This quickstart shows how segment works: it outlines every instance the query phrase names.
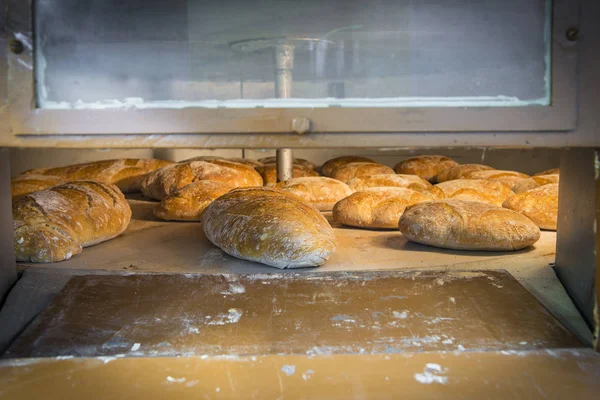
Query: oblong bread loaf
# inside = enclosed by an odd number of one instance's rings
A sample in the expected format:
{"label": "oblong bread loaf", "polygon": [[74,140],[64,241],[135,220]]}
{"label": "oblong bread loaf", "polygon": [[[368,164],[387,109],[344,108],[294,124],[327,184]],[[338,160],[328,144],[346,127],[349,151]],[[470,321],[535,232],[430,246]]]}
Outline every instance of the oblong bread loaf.
{"label": "oblong bread loaf", "polygon": [[521,179],[515,183],[513,190],[516,193],[522,193],[535,188],[545,185],[553,183],[558,183],[560,175],[556,174],[552,174],[550,175],[545,175],[533,176],[530,178]]}
{"label": "oblong bread loaf", "polygon": [[146,196],[157,200],[161,200],[172,193],[194,182],[204,180],[208,180],[222,182],[235,187],[239,187],[262,186],[262,177],[251,167],[246,165],[218,159],[219,160],[199,161],[195,161],[175,164],[152,172],[147,175],[142,182],[142,193]]}
{"label": "oblong bread loaf", "polygon": [[202,214],[208,205],[217,198],[235,188],[234,186],[223,182],[205,180],[192,183],[172,193],[163,199],[159,205],[155,207],[153,211],[156,218],[164,220],[189,221],[200,221]]}
{"label": "oblong bread loaf", "polygon": [[377,163],[363,162],[353,162],[341,166],[335,169],[332,173],[332,178],[339,180],[347,184],[352,178],[363,178],[374,175],[383,174],[394,174],[394,171],[389,167]]}
{"label": "oblong bread loaf", "polygon": [[126,229],[131,217],[131,210],[123,195],[115,185],[94,181],[74,181],[26,195],[12,205],[14,244],[17,261],[28,262],[56,262],[65,260],[76,254],[81,253],[83,247],[90,246],[116,237]]}
{"label": "oblong bread loaf", "polygon": [[510,197],[504,202],[503,206],[508,209],[515,211],[527,217],[541,229],[550,230],[557,230],[558,204],[558,183],[553,183],[544,185]]}
{"label": "oblong bread loaf", "polygon": [[13,201],[14,201],[23,196],[37,191],[46,189],[66,182],[64,178],[50,175],[44,175],[30,174],[28,175],[21,175],[11,180],[11,196]]}
{"label": "oblong bread loaf", "polygon": [[501,183],[508,187],[509,189],[513,190],[518,182],[522,179],[529,178],[529,176],[525,174],[518,172],[514,171],[498,170],[482,170],[470,172],[464,175],[464,179],[482,179]]}
{"label": "oblong bread loaf", "polygon": [[510,196],[514,194],[509,188],[499,182],[484,180],[474,180],[460,179],[458,180],[453,180],[440,183],[435,186],[445,194],[446,199],[453,199],[469,201],[475,201],[489,204],[497,206],[502,206],[503,202]]}
{"label": "oblong bread loaf", "polygon": [[558,168],[552,168],[554,169],[545,170],[534,174],[534,176],[547,175],[553,175],[555,174],[560,175],[560,169]]}
{"label": "oblong bread loaf", "polygon": [[321,174],[327,177],[331,177],[334,170],[344,165],[355,162],[363,162],[376,163],[375,161],[366,157],[356,156],[340,156],[342,157],[337,157],[329,160],[324,163],[321,168]]}
{"label": "oblong bread loaf", "polygon": [[218,198],[207,207],[202,217],[203,228],[207,238],[226,253],[238,258],[261,263],[278,268],[293,268],[317,266],[324,264],[336,248],[335,234],[333,230],[323,215],[317,210],[292,194],[269,188],[247,188],[234,190]]}
{"label": "oblong bread loaf", "polygon": [[530,219],[516,212],[503,208],[483,203],[458,200],[442,200],[419,204],[408,207],[400,219],[399,228],[406,239],[418,243],[448,249],[493,251],[509,251],[518,250],[531,246],[540,239],[540,230]]}
{"label": "oblong bread loaf", "polygon": [[467,174],[475,171],[486,170],[491,170],[495,169],[487,165],[479,164],[464,164],[460,165],[457,165],[443,170],[438,173],[436,180],[439,183],[463,178]]}
{"label": "oblong bread loaf", "polygon": [[459,165],[458,163],[448,157],[439,155],[424,155],[409,158],[397,163],[394,167],[394,171],[399,174],[403,174],[416,175],[430,182],[434,183],[436,182],[435,178],[440,172],[448,168]]}
{"label": "oblong bread loaf", "polygon": [[[294,158],[293,163],[294,165],[298,165],[302,167],[314,170],[316,170],[316,165],[312,162],[305,159],[298,158]],[[275,164],[276,162],[276,156],[273,156],[269,157],[259,159],[257,160],[265,165],[270,164]]]}
{"label": "oblong bread loaf", "polygon": [[[274,186],[277,182],[277,168],[275,164],[266,164],[259,167],[255,167],[256,170],[260,175],[262,177],[264,186]],[[315,170],[297,165],[293,165],[293,178],[308,177],[315,177],[319,175]]]}
{"label": "oblong bread loaf", "polygon": [[347,185],[335,179],[324,177],[302,177],[295,178],[276,184],[274,188],[294,194],[321,211],[331,211],[336,203],[340,200],[352,194],[353,190]]}
{"label": "oblong bread loaf", "polygon": [[432,184],[416,175],[394,174],[379,174],[360,178],[354,178],[349,181],[348,185],[355,191],[360,191],[374,187],[398,187],[410,189],[423,193],[435,199],[440,199],[445,198],[444,193],[438,188],[433,186]]}
{"label": "oblong bread loaf", "polygon": [[376,187],[367,189],[363,191],[357,192],[339,201],[333,208],[333,216],[334,220],[345,225],[364,228],[393,229],[397,229],[399,219],[407,206],[418,203],[432,200],[432,198],[419,192],[410,189],[395,187]]}

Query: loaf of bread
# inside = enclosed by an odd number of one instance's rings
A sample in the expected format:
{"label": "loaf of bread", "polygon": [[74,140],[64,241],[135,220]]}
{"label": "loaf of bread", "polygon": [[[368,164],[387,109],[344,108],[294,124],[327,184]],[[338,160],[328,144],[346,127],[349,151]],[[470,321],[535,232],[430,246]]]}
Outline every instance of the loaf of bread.
{"label": "loaf of bread", "polygon": [[377,163],[363,162],[356,162],[343,165],[335,169],[332,173],[332,178],[339,180],[345,183],[347,183],[354,178],[363,178],[374,175],[383,174],[394,174],[394,171],[389,167]]}
{"label": "loaf of bread", "polygon": [[476,201],[489,204],[500,207],[508,197],[514,195],[513,191],[508,188],[499,182],[489,181],[482,179],[458,179],[439,183],[434,186],[443,191],[446,199],[450,199],[472,201]]}
{"label": "loaf of bread", "polygon": [[[313,170],[316,170],[316,165],[313,163],[305,159],[298,158],[294,158],[293,160],[293,164],[302,167]],[[257,160],[265,165],[273,164],[276,164],[276,156],[271,156],[273,157],[268,157]]]}
{"label": "loaf of bread", "polygon": [[400,162],[394,166],[394,171],[399,174],[417,175],[426,180],[432,183],[436,183],[436,177],[441,171],[458,165],[458,163],[446,156],[434,155],[422,155],[424,156],[411,157]]}
{"label": "loaf of bread", "polygon": [[156,218],[164,220],[185,221],[200,221],[202,214],[208,205],[217,198],[235,188],[227,183],[215,181],[201,180],[190,184],[172,193],[164,198],[159,205],[154,208],[154,214]]}
{"label": "loaf of bread", "polygon": [[322,165],[321,169],[321,173],[323,176],[330,177],[332,176],[334,170],[344,165],[355,162],[365,162],[374,163],[376,162],[366,157],[354,156],[342,156],[340,157],[334,158],[327,161]]}
{"label": "loaf of bread", "polygon": [[[152,171],[175,163],[169,161],[154,159],[116,159],[112,160],[105,160],[62,167],[30,170],[22,174],[25,177],[29,175],[46,175],[61,178],[65,181],[86,180],[95,180],[117,185],[123,193],[139,192],[141,189],[141,182],[145,175]],[[52,187],[51,183],[46,187]]]}
{"label": "loaf of bread", "polygon": [[253,168],[258,167],[264,165],[262,162],[252,159],[244,158],[228,158],[227,160],[229,161],[247,165],[253,167]]}
{"label": "loaf of bread", "polygon": [[[267,164],[255,168],[262,178],[265,186],[274,186],[277,182],[277,168],[275,164]],[[308,168],[297,165],[293,165],[293,178],[310,177],[316,177],[320,175],[313,169]]]}
{"label": "loaf of bread", "polygon": [[534,175],[534,176],[547,175],[560,175],[560,171],[559,168],[555,168],[551,169],[539,172],[535,174]]}
{"label": "loaf of bread", "polygon": [[380,174],[359,178],[354,178],[349,181],[348,186],[355,191],[360,191],[374,187],[397,187],[411,189],[422,193],[435,199],[441,199],[445,198],[443,191],[416,175],[392,174]]}
{"label": "loaf of bread", "polygon": [[393,229],[397,229],[399,219],[407,206],[418,203],[432,200],[432,198],[419,192],[409,189],[397,187],[374,187],[353,194],[339,201],[333,208],[333,216],[334,220],[345,225],[364,228]]}
{"label": "loaf of bread", "polygon": [[249,166],[220,159],[213,160],[184,162],[172,165],[152,172],[147,175],[142,182],[142,191],[144,195],[153,199],[160,200],[180,189],[194,182],[205,180],[217,181],[225,183],[233,187],[239,187],[262,186],[262,178],[253,168]]}
{"label": "loaf of bread", "polygon": [[513,190],[518,182],[521,180],[529,177],[528,175],[518,172],[514,171],[496,170],[481,170],[479,171],[475,171],[465,174],[464,175],[464,179],[480,179],[503,183],[509,189]]}
{"label": "loaf of bread", "polygon": [[483,203],[458,200],[442,200],[413,205],[407,208],[400,219],[399,228],[406,239],[413,242],[442,248],[463,250],[508,251],[518,250],[531,246],[540,239],[540,230],[533,222],[526,217],[516,212],[503,208]]}
{"label": "loaf of bread", "polygon": [[12,200],[14,201],[23,196],[33,192],[46,189],[66,182],[64,178],[50,175],[44,175],[29,174],[25,175],[21,175],[11,180],[11,192]]}
{"label": "loaf of bread", "polygon": [[335,179],[324,177],[303,177],[299,178],[295,178],[276,184],[274,188],[294,194],[321,211],[331,211],[336,203],[340,200],[352,194],[353,190],[346,184]]}
{"label": "loaf of bread", "polygon": [[550,175],[537,175],[530,178],[525,178],[520,180],[515,183],[513,190],[516,193],[522,193],[529,190],[545,185],[559,182],[559,174],[552,174]]}
{"label": "loaf of bread", "polygon": [[462,164],[445,169],[439,172],[435,180],[439,183],[463,178],[467,174],[475,171],[486,170],[493,170],[493,168],[489,166],[480,164]]}
{"label": "loaf of bread", "polygon": [[13,219],[14,247],[17,261],[26,262],[56,262],[66,260],[75,255],[81,253],[83,247],[90,246],[116,237],[126,229],[131,217],[131,210],[123,195],[116,186],[98,181],[77,181],[67,183],[26,195],[14,202],[12,207]]}
{"label": "loaf of bread", "polygon": [[527,217],[540,228],[546,230],[557,230],[558,206],[558,183],[550,183],[510,197],[504,202],[503,206],[508,209],[515,211]]}
{"label": "loaf of bread", "polygon": [[318,266],[324,264],[336,248],[334,231],[325,218],[319,211],[292,194],[269,188],[247,188],[234,190],[218,198],[207,207],[202,217],[203,228],[207,238],[226,253],[235,257],[279,268],[292,268]]}

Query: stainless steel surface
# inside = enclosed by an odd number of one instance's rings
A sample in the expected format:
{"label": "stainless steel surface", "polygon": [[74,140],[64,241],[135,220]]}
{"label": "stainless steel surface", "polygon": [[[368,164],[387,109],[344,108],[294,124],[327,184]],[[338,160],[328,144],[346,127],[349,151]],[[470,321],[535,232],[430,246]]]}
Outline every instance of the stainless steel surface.
{"label": "stainless steel surface", "polygon": [[293,153],[292,149],[277,149],[276,153],[277,173],[277,181],[280,182],[288,180],[293,178]]}
{"label": "stainless steel surface", "polygon": [[[326,135],[327,140],[311,134],[312,140],[301,140],[280,134],[291,131],[293,117],[305,117],[313,122],[313,132],[343,133],[354,132],[441,132],[456,131],[469,132],[488,131],[567,130],[575,127],[575,70],[578,42],[569,42],[564,33],[568,26],[577,25],[577,8],[564,0],[556,0],[553,29],[552,102],[551,107],[449,108],[430,107],[400,108],[366,108],[359,110],[342,108],[290,109],[267,108],[245,109],[159,109],[153,110],[133,108],[125,112],[114,110],[33,110],[33,79],[31,54],[27,51],[20,55],[8,55],[11,78],[8,113],[10,130],[2,140],[16,146],[34,142],[28,138],[14,138],[18,134],[41,135],[58,134],[125,134],[204,133],[239,133],[220,142],[217,138],[195,136],[189,139],[182,135],[173,138],[137,136],[130,139],[116,141],[118,146],[174,146],[207,146],[207,140],[217,147],[239,146],[244,142],[273,142],[271,146],[256,143],[250,147],[283,147],[336,146],[342,141],[358,146],[365,146],[356,139],[348,141],[336,135]],[[480,140],[492,142],[496,140],[505,144],[526,145],[539,135],[525,136],[517,135],[509,139],[495,139],[495,135],[489,133]],[[448,136],[440,143],[455,145],[475,143],[479,140],[464,136]],[[405,137],[386,138],[381,134],[378,142],[390,145],[412,142]],[[434,136],[420,136],[412,133],[408,138],[421,145],[434,140]],[[247,139],[242,133],[262,133],[258,139]],[[98,144],[111,142],[105,138],[96,138]],[[289,146],[273,141],[292,142]],[[539,142],[554,144],[552,139]],[[563,142],[568,139],[560,135]]]}
{"label": "stainless steel surface", "polygon": [[596,301],[595,297],[595,281],[597,269],[597,256],[596,239],[598,222],[596,219],[597,201],[595,169],[595,149],[570,149],[565,150],[561,159],[560,168],[561,177],[559,187],[559,211],[557,236],[556,271],[557,275],[590,327],[594,326],[593,310]]}
{"label": "stainless steel surface", "polygon": [[17,276],[14,249],[12,216],[10,174],[10,165],[9,150],[6,148],[0,148],[0,308],[3,299],[9,288],[15,281]]}
{"label": "stainless steel surface", "polygon": [[294,60],[294,46],[287,44],[279,44],[273,48],[273,53],[275,68],[275,97],[284,99],[292,97]]}

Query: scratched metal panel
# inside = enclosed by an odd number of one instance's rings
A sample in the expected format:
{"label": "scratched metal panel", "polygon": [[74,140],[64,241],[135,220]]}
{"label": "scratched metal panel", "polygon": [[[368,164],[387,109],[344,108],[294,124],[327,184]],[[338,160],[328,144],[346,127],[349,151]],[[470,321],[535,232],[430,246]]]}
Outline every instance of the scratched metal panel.
{"label": "scratched metal panel", "polygon": [[504,271],[450,272],[385,272],[227,275],[165,275],[87,276],[74,277],[52,304],[8,350],[5,357],[90,356],[148,356],[278,354],[351,354],[454,350],[490,350],[580,347],[579,342],[548,313],[514,278]]}

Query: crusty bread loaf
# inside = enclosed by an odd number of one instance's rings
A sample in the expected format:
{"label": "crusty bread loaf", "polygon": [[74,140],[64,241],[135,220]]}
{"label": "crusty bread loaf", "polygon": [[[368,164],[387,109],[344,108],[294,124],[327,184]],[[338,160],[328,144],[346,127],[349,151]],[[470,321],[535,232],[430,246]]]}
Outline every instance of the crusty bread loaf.
{"label": "crusty bread loaf", "polygon": [[339,201],[333,208],[333,216],[334,220],[345,225],[364,228],[393,229],[397,229],[399,219],[407,206],[418,203],[432,200],[432,198],[422,193],[410,189],[397,187],[373,187],[353,194]]}
{"label": "crusty bread loaf", "polygon": [[439,183],[463,178],[465,174],[467,174],[475,171],[486,170],[491,170],[495,169],[487,165],[477,164],[463,164],[461,165],[457,165],[443,170],[438,173],[436,180]]}
{"label": "crusty bread loaf", "polygon": [[[306,168],[314,170],[316,170],[316,165],[313,163],[305,159],[298,158],[294,158],[293,160],[293,164],[296,165]],[[268,157],[259,159],[257,160],[265,165],[273,164],[276,164],[276,156],[271,156],[273,157]]]}
{"label": "crusty bread loaf", "polygon": [[[259,167],[255,167],[256,171],[259,173],[263,180],[264,186],[274,186],[277,182],[277,168],[275,164],[266,164]],[[297,165],[293,165],[293,178],[310,177],[315,177],[319,175],[315,170]]]}
{"label": "crusty bread loaf", "polygon": [[[123,193],[139,192],[141,189],[141,182],[145,175],[154,170],[173,164],[174,162],[156,159],[112,159],[79,164],[54,168],[38,169],[27,171],[22,176],[35,175],[44,175],[55,176],[61,178],[65,181],[86,180],[96,180],[117,185]],[[53,186],[51,183],[48,187]]]}
{"label": "crusty bread loaf", "polygon": [[484,180],[475,180],[459,179],[440,183],[434,186],[442,190],[445,195],[446,199],[451,199],[482,202],[500,207],[506,199],[514,193],[504,185],[499,182]]}
{"label": "crusty bread loaf", "polygon": [[366,157],[354,156],[343,156],[334,158],[327,161],[322,165],[321,170],[321,174],[327,177],[331,177],[334,170],[344,165],[355,162],[365,162],[374,163],[376,162]]}
{"label": "crusty bread loaf", "polygon": [[540,238],[540,230],[532,221],[520,214],[507,209],[483,203],[458,200],[442,200],[418,204],[408,207],[400,219],[399,228],[406,239],[418,243],[442,248],[466,250],[509,251],[522,249],[532,245]]}
{"label": "crusty bread loaf", "polygon": [[26,195],[12,205],[13,219],[14,246],[17,261],[28,262],[56,262],[65,260],[82,251],[82,247],[90,246],[116,237],[126,229],[131,217],[131,210],[123,195],[116,186],[98,181],[78,181],[66,183],[46,190],[39,191]]}
{"label": "crusty bread loaf", "polygon": [[520,180],[515,183],[513,190],[516,193],[522,193],[535,188],[545,185],[559,182],[559,174],[552,174],[550,175],[537,175],[530,178],[525,178]]}
{"label": "crusty bread loaf", "polygon": [[558,183],[550,183],[510,197],[504,202],[503,206],[508,209],[515,211],[527,217],[535,223],[539,228],[547,230],[557,230],[558,204]]}
{"label": "crusty bread loaf", "polygon": [[292,268],[316,266],[324,264],[336,247],[334,232],[324,216],[317,210],[292,194],[270,188],[246,188],[234,190],[218,198],[207,207],[202,217],[204,232],[209,240],[228,254],[243,259],[262,263],[279,268]]}
{"label": "crusty bread loaf", "polygon": [[458,163],[446,156],[434,155],[421,155],[423,156],[412,157],[404,160],[398,163],[394,166],[394,171],[399,174],[417,175],[426,180],[432,183],[436,183],[436,176],[442,171],[451,167],[459,165]]}
{"label": "crusty bread loaf", "polygon": [[518,172],[514,171],[498,170],[481,170],[464,174],[464,179],[482,179],[492,181],[499,182],[503,184],[512,190],[514,189],[516,184],[521,180],[525,178],[529,178],[529,176],[525,174]]}
{"label": "crusty bread loaf", "polygon": [[194,161],[176,164],[154,171],[146,176],[142,182],[142,191],[144,195],[153,199],[160,200],[180,189],[194,182],[204,180],[208,180],[222,182],[237,187],[262,186],[262,178],[252,167],[241,164],[219,159],[204,161]]}
{"label": "crusty bread loaf", "polygon": [[374,187],[398,187],[410,189],[423,193],[435,199],[441,199],[445,198],[443,191],[416,175],[394,174],[380,174],[359,178],[354,178],[349,181],[348,185],[355,191],[360,191]]}
{"label": "crusty bread loaf", "polygon": [[535,174],[534,175],[534,176],[547,175],[560,175],[560,169],[558,168],[555,168],[551,169],[539,172]]}
{"label": "crusty bread loaf", "polygon": [[274,188],[294,194],[321,211],[331,211],[336,203],[340,200],[352,194],[353,190],[346,184],[335,179],[324,177],[302,177],[295,178],[276,184]]}
{"label": "crusty bread loaf", "polygon": [[389,167],[377,163],[363,162],[353,162],[341,166],[335,169],[332,173],[332,178],[339,180],[347,184],[352,178],[363,178],[374,175],[383,174],[394,174],[394,171]]}
{"label": "crusty bread loaf", "polygon": [[201,180],[190,184],[172,193],[163,199],[159,205],[154,208],[154,216],[163,220],[190,221],[200,221],[202,213],[209,204],[217,198],[235,188],[227,183],[215,181]]}
{"label": "crusty bread loaf", "polygon": [[62,183],[66,182],[64,178],[50,175],[43,175],[30,174],[26,175],[21,175],[15,178],[11,182],[11,194],[13,202],[23,196],[33,192],[46,189]]}
{"label": "crusty bread loaf", "polygon": [[229,161],[247,165],[253,167],[253,168],[258,167],[264,165],[262,162],[252,159],[244,158],[228,158],[227,160]]}

